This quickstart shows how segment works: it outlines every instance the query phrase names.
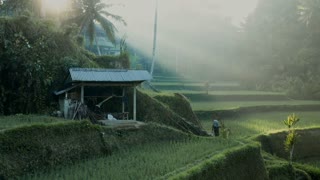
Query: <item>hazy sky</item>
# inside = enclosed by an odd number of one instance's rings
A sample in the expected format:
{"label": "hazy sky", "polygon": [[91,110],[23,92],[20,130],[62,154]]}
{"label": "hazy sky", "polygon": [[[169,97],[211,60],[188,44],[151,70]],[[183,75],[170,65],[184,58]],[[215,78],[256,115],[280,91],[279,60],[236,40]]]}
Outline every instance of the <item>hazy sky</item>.
{"label": "hazy sky", "polygon": [[[168,61],[176,56],[168,56],[168,52],[178,51],[191,58],[206,59],[206,53],[210,54],[210,48],[208,49],[222,33],[218,23],[219,19],[229,19],[234,25],[238,26],[248,14],[254,10],[257,0],[170,0],[158,0],[158,18],[157,61]],[[127,27],[118,26],[121,33],[125,32],[127,36],[127,42],[151,56],[152,49],[153,33],[154,20],[155,0],[105,0],[106,3],[119,3],[123,5],[116,6],[108,10],[123,17],[127,23]]]}

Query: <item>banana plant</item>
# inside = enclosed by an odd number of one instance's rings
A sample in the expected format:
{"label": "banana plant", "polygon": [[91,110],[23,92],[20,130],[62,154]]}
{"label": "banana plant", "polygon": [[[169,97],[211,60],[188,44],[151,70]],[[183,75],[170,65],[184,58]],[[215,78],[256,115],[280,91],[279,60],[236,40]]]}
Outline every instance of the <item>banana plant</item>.
{"label": "banana plant", "polygon": [[294,114],[290,115],[289,115],[285,121],[284,119],[284,123],[288,128],[288,133],[285,140],[284,144],[285,148],[286,151],[289,152],[289,164],[292,165],[293,155],[295,144],[296,144],[298,139],[298,135],[295,131],[294,126],[300,119]]}
{"label": "banana plant", "polygon": [[290,129],[292,128],[290,127],[292,127],[298,122],[299,122],[300,119],[293,113],[293,114],[288,116],[286,120],[283,121],[286,126]]}

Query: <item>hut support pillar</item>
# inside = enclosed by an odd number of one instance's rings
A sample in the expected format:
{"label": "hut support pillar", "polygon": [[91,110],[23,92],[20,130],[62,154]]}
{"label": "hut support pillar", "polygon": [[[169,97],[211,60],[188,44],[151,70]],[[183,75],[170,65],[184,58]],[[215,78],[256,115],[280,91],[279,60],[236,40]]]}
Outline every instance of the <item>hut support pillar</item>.
{"label": "hut support pillar", "polygon": [[136,120],[136,88],[134,85],[133,90],[133,120]]}
{"label": "hut support pillar", "polygon": [[65,99],[63,101],[64,105],[63,106],[64,118],[67,119],[68,117],[69,102],[68,99],[68,94],[66,91],[65,95]]}
{"label": "hut support pillar", "polygon": [[84,101],[84,85],[81,85],[81,102],[83,105]]}
{"label": "hut support pillar", "polygon": [[123,87],[122,90],[122,113],[126,112],[125,111],[125,87]]}

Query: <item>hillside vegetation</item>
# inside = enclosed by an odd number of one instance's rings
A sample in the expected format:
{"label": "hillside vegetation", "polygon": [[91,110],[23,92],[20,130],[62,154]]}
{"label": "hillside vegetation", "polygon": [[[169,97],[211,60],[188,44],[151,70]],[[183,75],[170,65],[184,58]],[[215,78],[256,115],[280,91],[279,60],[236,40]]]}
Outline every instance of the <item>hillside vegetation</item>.
{"label": "hillside vegetation", "polygon": [[98,58],[93,54],[85,50],[82,46],[83,42],[83,38],[77,35],[79,29],[71,25],[59,30],[50,20],[38,20],[28,16],[22,16],[18,17],[0,17],[0,105],[0,114],[6,115],[20,113],[40,113],[52,106],[54,101],[52,92],[62,87],[65,79],[68,73],[69,68],[74,67],[84,67],[89,68],[94,67],[117,68],[128,68],[129,64],[128,55],[124,54],[115,57],[103,56]]}

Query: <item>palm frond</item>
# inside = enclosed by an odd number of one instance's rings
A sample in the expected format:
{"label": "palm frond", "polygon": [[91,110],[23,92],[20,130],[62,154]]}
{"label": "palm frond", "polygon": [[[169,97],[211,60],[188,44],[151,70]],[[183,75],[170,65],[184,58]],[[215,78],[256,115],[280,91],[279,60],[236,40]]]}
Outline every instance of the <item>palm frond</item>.
{"label": "palm frond", "polygon": [[102,14],[108,18],[108,17],[112,17],[111,18],[124,24],[124,25],[128,25],[126,23],[121,16],[115,15],[110,13],[106,11],[99,11],[100,14]]}
{"label": "palm frond", "polygon": [[96,4],[95,8],[98,12],[99,11],[105,8],[108,8],[106,4],[104,3],[99,3],[97,4]]}
{"label": "palm frond", "polygon": [[82,34],[87,27],[88,29],[88,27],[92,20],[93,22],[94,20],[90,14],[86,13],[85,13],[81,23],[80,26],[80,31]]}
{"label": "palm frond", "polygon": [[96,5],[96,10],[98,11],[102,10],[106,8],[109,8],[115,6],[122,6],[124,5],[120,3],[116,4],[112,3],[113,4],[99,3]]}
{"label": "palm frond", "polygon": [[124,7],[124,4],[120,3],[115,4],[115,3],[110,4],[102,3],[98,3],[100,4],[96,5],[96,9],[99,11],[100,10],[104,10],[102,9],[109,8],[115,6],[119,6]]}
{"label": "palm frond", "polygon": [[111,22],[107,19],[101,15],[97,13],[96,16],[97,21],[98,21],[104,30],[107,36],[112,43],[115,44],[115,31],[116,29],[112,22]]}

